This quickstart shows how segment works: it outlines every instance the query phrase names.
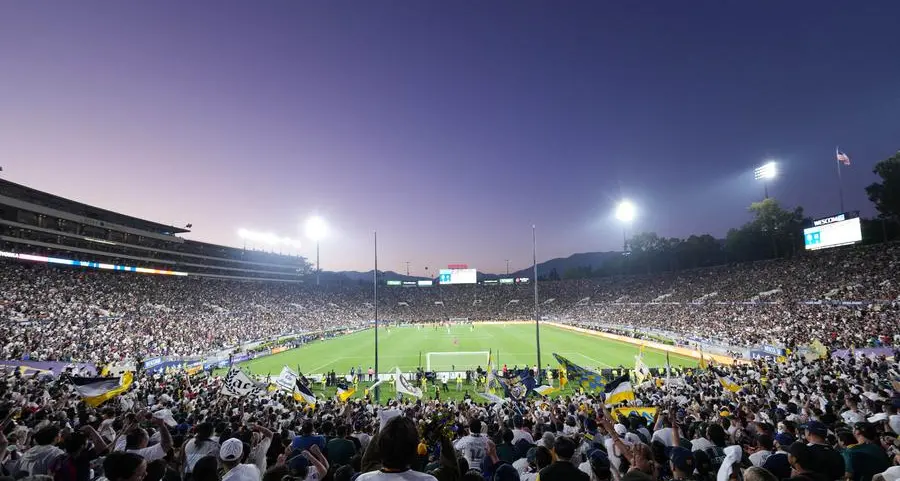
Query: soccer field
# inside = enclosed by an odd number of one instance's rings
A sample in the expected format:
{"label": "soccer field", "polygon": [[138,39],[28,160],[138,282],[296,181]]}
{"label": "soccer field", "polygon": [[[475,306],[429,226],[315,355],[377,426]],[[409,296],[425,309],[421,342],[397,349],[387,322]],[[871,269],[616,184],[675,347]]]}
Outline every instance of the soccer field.
{"label": "soccer field", "polygon": [[[399,327],[379,329],[379,369],[382,374],[399,367],[404,372],[414,371],[418,366],[427,367],[427,353],[443,353],[431,356],[431,368],[435,370],[449,370],[452,366],[459,370],[486,364],[488,351],[493,351],[495,365],[519,366],[534,365],[536,361],[534,324],[484,325],[461,325],[436,329],[432,327]],[[347,374],[352,366],[365,370],[374,366],[374,329],[322,341],[317,341],[295,349],[243,363],[241,367],[253,374],[277,376],[284,365],[299,370],[306,374],[318,374],[333,370],[339,374]],[[542,324],[541,331],[541,363],[544,368],[549,365],[556,369],[557,363],[551,353],[557,353],[577,364],[590,369],[618,368],[622,366],[632,370],[639,346]],[[648,348],[645,352],[644,362],[651,367],[665,366],[666,353]],[[671,353],[670,360],[673,366],[697,366],[697,359]]]}

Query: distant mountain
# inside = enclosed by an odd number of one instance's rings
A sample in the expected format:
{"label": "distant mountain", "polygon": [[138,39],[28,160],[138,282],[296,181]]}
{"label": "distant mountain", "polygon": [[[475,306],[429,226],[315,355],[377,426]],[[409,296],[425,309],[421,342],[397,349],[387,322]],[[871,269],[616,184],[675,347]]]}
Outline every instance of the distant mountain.
{"label": "distant mountain", "polygon": [[[370,270],[366,272],[352,271],[340,271],[336,272],[326,271],[321,272],[320,277],[321,281],[334,282],[346,281],[355,282],[360,281],[371,282],[373,279],[374,271]],[[380,271],[379,277],[385,280],[413,281],[423,279],[428,279],[425,277],[409,276],[391,271]]]}
{"label": "distant mountain", "polygon": [[[547,276],[555,268],[561,278],[567,270],[581,267],[590,266],[592,270],[597,270],[611,260],[621,258],[622,252],[588,252],[586,253],[577,253],[565,258],[556,258],[537,264],[538,278]],[[511,277],[534,277],[533,268],[529,267],[510,274]]]}
{"label": "distant mountain", "polygon": [[[574,254],[565,258],[555,258],[538,264],[538,277],[546,277],[554,268],[561,278],[567,269],[589,266],[594,270],[602,267],[608,260],[619,258],[622,252],[590,252]],[[365,272],[353,271],[340,271],[336,272],[324,271],[320,274],[322,282],[371,282],[373,278],[373,270]],[[495,279],[509,277],[533,277],[533,268],[529,267],[509,274],[478,273],[478,282],[487,279]],[[429,279],[428,277],[418,276],[408,276],[392,271],[381,271],[380,276],[383,280],[413,281]]]}

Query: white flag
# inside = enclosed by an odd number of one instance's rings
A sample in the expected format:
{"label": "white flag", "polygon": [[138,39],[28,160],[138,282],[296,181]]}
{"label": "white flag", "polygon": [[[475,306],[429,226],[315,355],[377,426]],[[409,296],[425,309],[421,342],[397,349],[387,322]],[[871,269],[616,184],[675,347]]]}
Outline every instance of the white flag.
{"label": "white flag", "polygon": [[396,390],[398,393],[405,394],[418,398],[422,398],[422,389],[414,387],[403,377],[399,367],[397,367],[394,376],[395,378]]}
{"label": "white flag", "polygon": [[273,382],[280,390],[288,392],[293,392],[299,375],[285,365],[278,377],[273,380]]}
{"label": "white flag", "polygon": [[253,380],[237,367],[232,366],[225,378],[222,390],[222,394],[235,397],[241,397],[251,393],[257,390],[257,383]]}

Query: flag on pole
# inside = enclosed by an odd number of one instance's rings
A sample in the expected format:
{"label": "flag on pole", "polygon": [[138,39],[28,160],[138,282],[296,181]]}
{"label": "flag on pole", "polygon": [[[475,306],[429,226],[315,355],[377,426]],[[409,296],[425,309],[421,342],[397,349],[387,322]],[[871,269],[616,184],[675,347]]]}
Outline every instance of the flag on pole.
{"label": "flag on pole", "polygon": [[628,376],[627,374],[618,378],[606,385],[604,391],[606,394],[606,405],[611,406],[622,402],[635,400],[634,392]]}
{"label": "flag on pole", "polygon": [[396,386],[396,390],[398,394],[406,394],[421,399],[423,395],[422,389],[414,387],[404,378],[398,366],[395,371],[394,377]]}
{"label": "flag on pole", "polygon": [[558,389],[551,386],[546,385],[542,385],[534,388],[533,391],[537,393],[538,395],[545,396],[550,394],[556,391],[558,391]]}
{"label": "flag on pole", "polygon": [[742,389],[740,385],[735,382],[732,378],[725,373],[718,370],[713,370],[723,388],[733,393],[737,393]]}
{"label": "flag on pole", "polygon": [[837,148],[836,149],[836,160],[846,166],[849,166],[851,162],[849,157],[846,153],[842,152]]}
{"label": "flag on pole", "polygon": [[300,402],[301,401],[314,406],[317,404],[317,400],[315,396],[309,388],[301,382],[299,378],[295,380],[293,392],[293,397],[296,401]]}
{"label": "flag on pole", "polygon": [[708,368],[708,364],[704,356],[702,349],[700,351],[700,357],[699,368],[704,370]]}
{"label": "flag on pole", "polygon": [[595,390],[602,389],[605,385],[600,374],[577,365],[565,358],[553,352],[553,355],[559,363],[562,369],[565,369],[567,382],[569,381],[573,382],[578,386],[586,390]]}
{"label": "flag on pole", "polygon": [[88,377],[72,377],[71,381],[79,395],[86,404],[91,407],[96,407],[109,400],[127,391],[130,387],[133,381],[133,373],[129,371],[124,373],[119,377],[98,377],[94,378]]}
{"label": "flag on pole", "polygon": [[288,367],[284,365],[278,377],[273,380],[273,383],[280,389],[287,392],[293,392],[299,380],[298,374]]}
{"label": "flag on pole", "polygon": [[228,396],[237,397],[242,397],[260,389],[257,383],[236,366],[232,366],[226,376],[222,388],[221,393]]}
{"label": "flag on pole", "polygon": [[337,398],[340,402],[345,402],[356,393],[356,386],[350,387],[345,386],[347,385],[338,385],[336,394]]}
{"label": "flag on pole", "polygon": [[650,375],[649,367],[643,362],[643,345],[638,356],[635,356],[635,377],[638,384],[642,384]]}
{"label": "flag on pole", "polygon": [[667,380],[671,378],[671,370],[670,355],[669,351],[666,351],[666,376]]}

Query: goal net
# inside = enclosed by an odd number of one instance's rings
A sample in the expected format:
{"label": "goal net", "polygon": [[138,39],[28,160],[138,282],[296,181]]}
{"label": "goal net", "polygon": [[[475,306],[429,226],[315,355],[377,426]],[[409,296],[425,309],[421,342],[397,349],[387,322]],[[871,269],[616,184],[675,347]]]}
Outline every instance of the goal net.
{"label": "goal net", "polygon": [[426,353],[426,370],[431,371],[463,371],[471,369],[473,370],[480,366],[483,368],[487,368],[490,355],[488,351],[476,351],[474,352],[430,352]]}

